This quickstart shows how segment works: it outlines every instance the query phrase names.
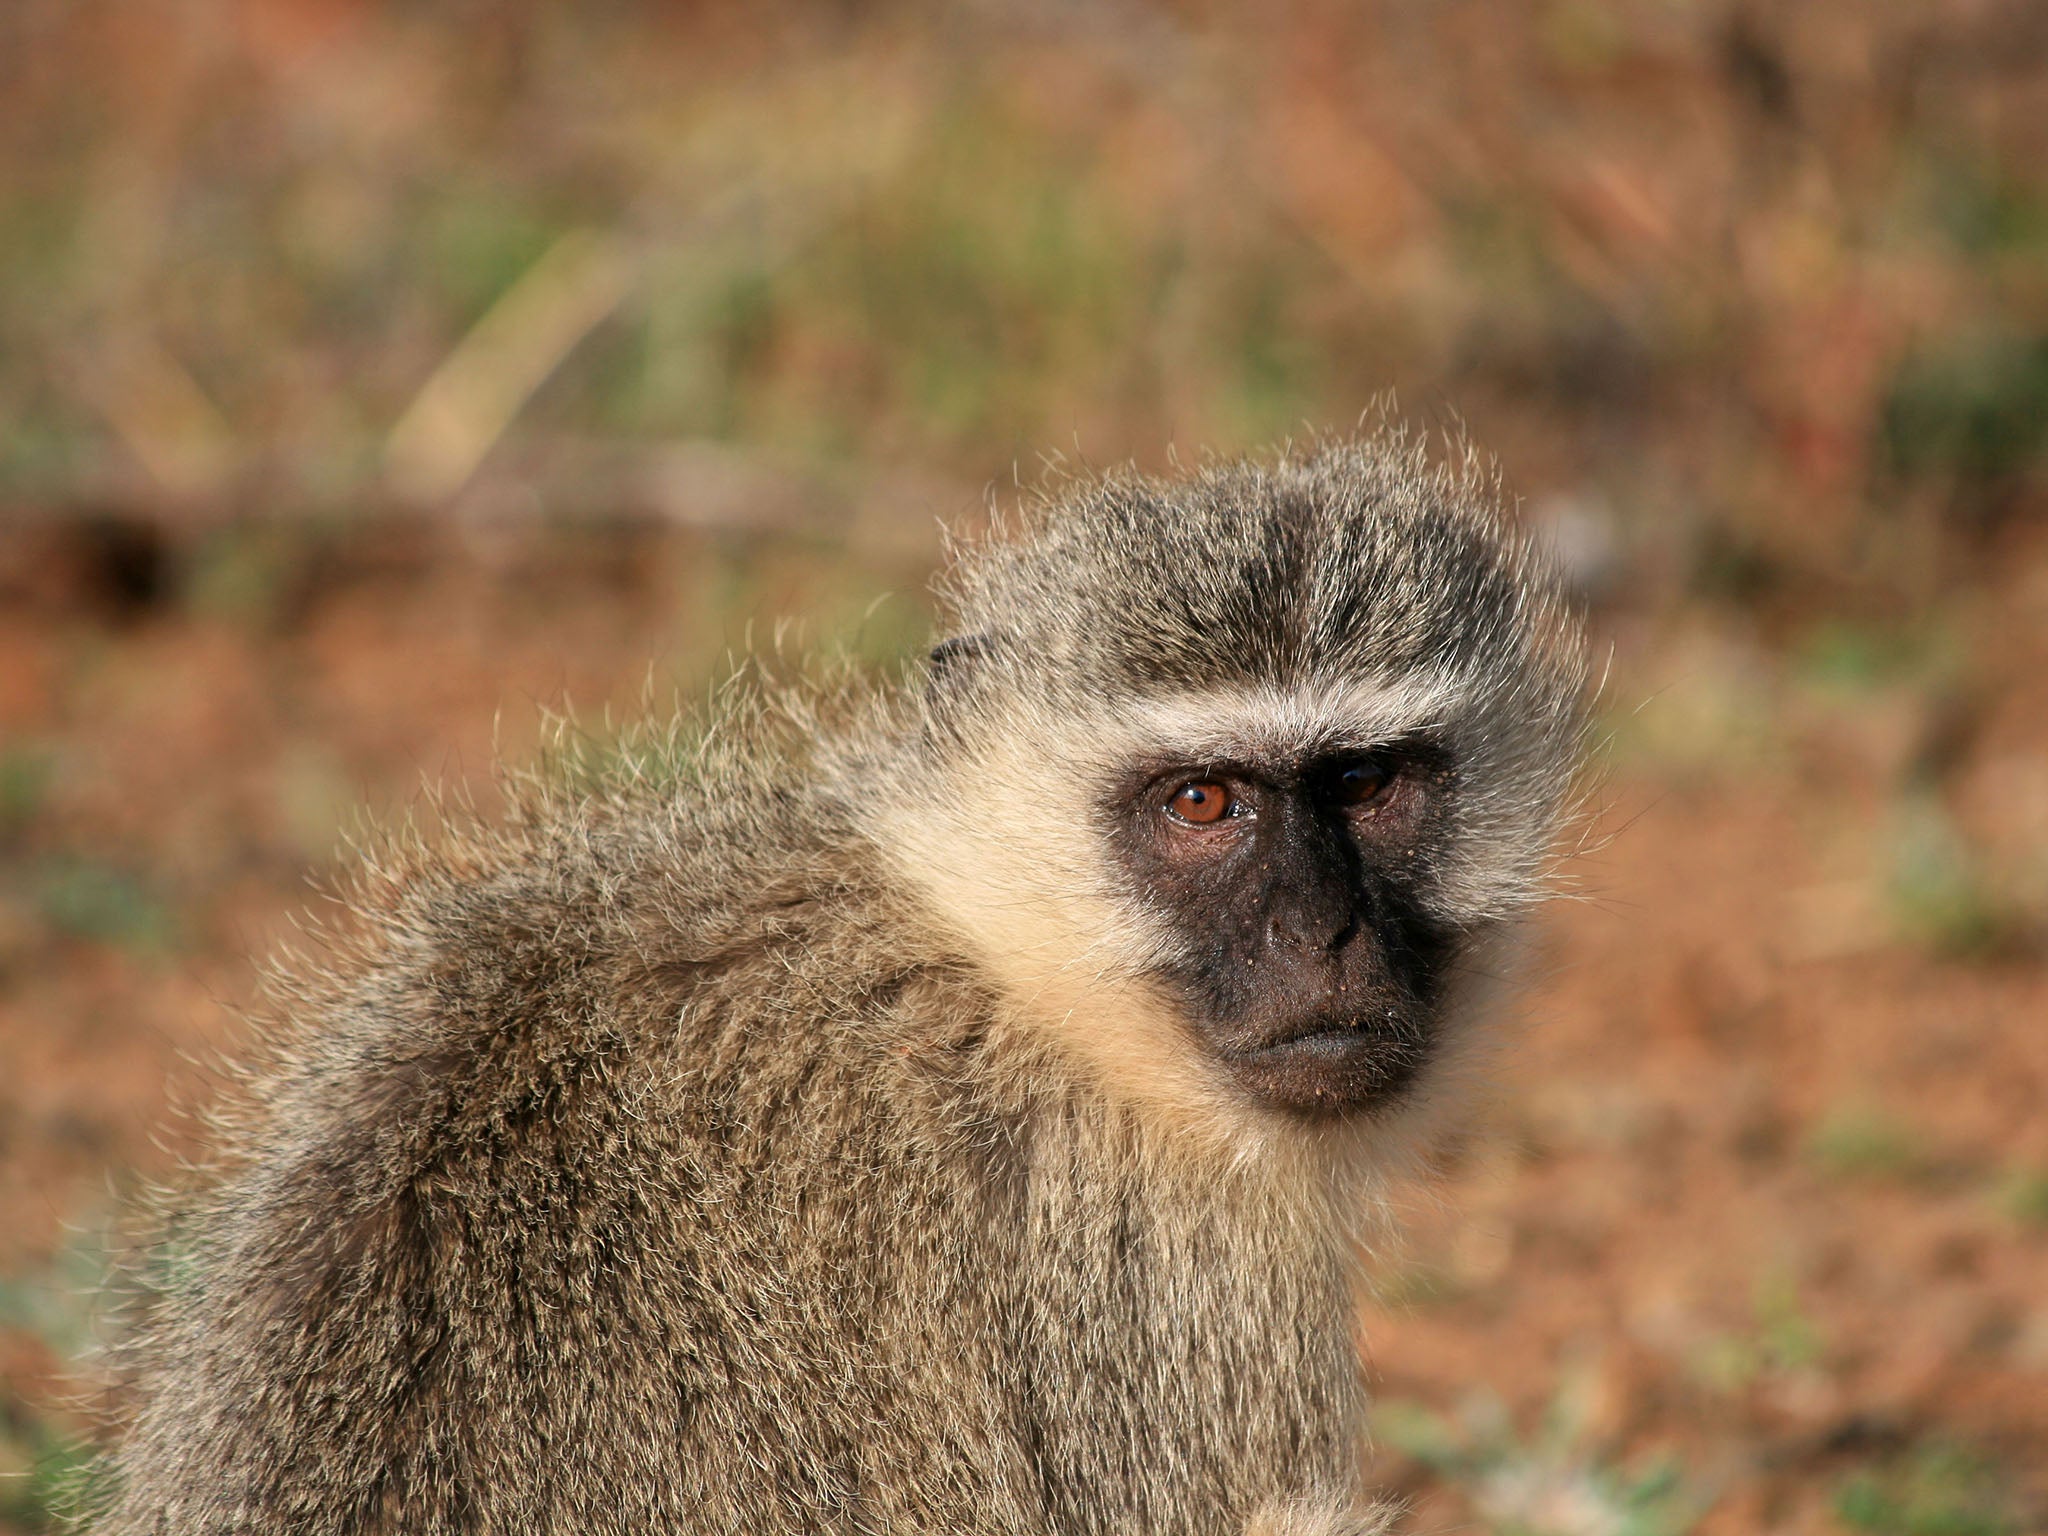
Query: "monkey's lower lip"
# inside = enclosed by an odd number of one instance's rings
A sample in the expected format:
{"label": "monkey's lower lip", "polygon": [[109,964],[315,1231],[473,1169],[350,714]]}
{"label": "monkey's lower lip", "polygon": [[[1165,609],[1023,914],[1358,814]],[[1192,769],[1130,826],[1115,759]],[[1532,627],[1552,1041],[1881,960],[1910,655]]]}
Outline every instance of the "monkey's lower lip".
{"label": "monkey's lower lip", "polygon": [[1426,1037],[1412,1027],[1370,1021],[1361,1023],[1317,1024],[1272,1037],[1257,1045],[1224,1053],[1224,1061],[1241,1085],[1259,1097],[1286,1108],[1309,1114],[1326,1114],[1363,1109],[1387,1100],[1409,1084],[1428,1055]]}
{"label": "monkey's lower lip", "polygon": [[1247,1058],[1298,1048],[1350,1051],[1365,1048],[1379,1049],[1413,1047],[1419,1043],[1415,1032],[1396,1022],[1364,1019],[1316,1020],[1274,1030],[1258,1043],[1243,1048],[1236,1053]]}

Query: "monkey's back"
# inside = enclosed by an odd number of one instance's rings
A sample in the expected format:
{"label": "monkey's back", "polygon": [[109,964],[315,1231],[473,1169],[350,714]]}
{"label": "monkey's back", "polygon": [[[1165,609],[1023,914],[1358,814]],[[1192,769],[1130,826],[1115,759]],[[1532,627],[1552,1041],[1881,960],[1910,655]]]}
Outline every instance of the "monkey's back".
{"label": "monkey's back", "polygon": [[[1315,1479],[1349,1484],[1353,1366],[1301,1323],[1341,1301],[1335,1278],[1278,1250],[1215,1263],[1218,1247],[1267,1242],[1258,1225],[1153,1210],[1145,1179],[1118,1175],[1125,1134],[1111,1117],[1029,1079],[991,1025],[990,1000],[969,971],[909,920],[856,830],[796,769],[770,763],[661,793],[635,788],[553,798],[505,832],[452,837],[366,880],[355,936],[287,988],[273,1061],[249,1096],[140,1355],[140,1414],[117,1460],[123,1487],[102,1529],[126,1532],[1087,1530],[1130,1517],[1168,1531]],[[1073,1489],[1105,1486],[1126,1504],[1079,1507]],[[1190,1445],[1157,1445],[1160,1425],[1186,1424]]]}
{"label": "monkey's back", "polygon": [[[904,1370],[947,1258],[894,1242],[896,1225],[1003,1228],[984,1211],[937,1214],[930,1207],[989,1198],[953,1174],[891,1071],[885,1040],[908,995],[930,991],[915,962],[837,970],[861,982],[823,997],[801,961],[813,949],[851,958],[876,941],[881,910],[801,794],[737,778],[666,802],[562,800],[510,832],[449,841],[368,886],[357,934],[323,971],[292,984],[274,1061],[241,1111],[220,1181],[185,1225],[194,1235],[142,1353],[142,1412],[118,1460],[125,1489],[108,1530],[482,1530],[833,1527],[857,1502],[863,1459],[898,1453],[887,1428],[915,1411],[920,1455],[945,1457],[948,1439],[986,1439],[985,1408],[952,1392],[920,1404],[903,1398]],[[897,1255],[884,1273],[866,1253]]]}

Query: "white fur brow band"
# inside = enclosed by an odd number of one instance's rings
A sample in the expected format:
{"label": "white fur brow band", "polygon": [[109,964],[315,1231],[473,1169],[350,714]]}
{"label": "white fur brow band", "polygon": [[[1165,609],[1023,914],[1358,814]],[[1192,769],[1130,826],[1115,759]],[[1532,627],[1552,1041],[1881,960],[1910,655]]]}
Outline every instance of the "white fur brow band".
{"label": "white fur brow band", "polygon": [[1430,729],[1442,721],[1458,694],[1454,679],[1424,675],[1387,682],[1367,681],[1336,687],[1227,689],[1192,697],[1144,702],[1123,713],[1118,723],[1140,750],[1168,747],[1191,758],[1309,752],[1334,746],[1367,748]]}

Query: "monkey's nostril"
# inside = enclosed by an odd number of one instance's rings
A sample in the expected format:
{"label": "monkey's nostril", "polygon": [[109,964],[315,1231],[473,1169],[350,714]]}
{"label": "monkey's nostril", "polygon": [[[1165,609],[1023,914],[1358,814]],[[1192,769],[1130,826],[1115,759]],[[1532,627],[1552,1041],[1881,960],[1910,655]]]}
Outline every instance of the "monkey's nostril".
{"label": "monkey's nostril", "polygon": [[1280,899],[1270,903],[1266,909],[1263,937],[1266,947],[1311,951],[1334,951],[1343,947],[1357,930],[1358,919],[1349,902],[1328,893],[1318,893],[1308,898]]}

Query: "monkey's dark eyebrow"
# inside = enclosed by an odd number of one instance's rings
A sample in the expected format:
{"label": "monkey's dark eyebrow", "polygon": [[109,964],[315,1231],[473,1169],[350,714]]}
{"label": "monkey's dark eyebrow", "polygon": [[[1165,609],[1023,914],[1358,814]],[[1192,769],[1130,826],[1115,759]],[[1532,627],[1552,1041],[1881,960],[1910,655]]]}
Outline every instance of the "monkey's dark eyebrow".
{"label": "monkey's dark eyebrow", "polygon": [[1236,753],[1207,754],[1162,752],[1139,757],[1122,783],[1131,794],[1175,778],[1231,777],[1277,783],[1323,772],[1333,765],[1371,758],[1395,764],[1442,765],[1452,758],[1447,745],[1431,732],[1410,732],[1392,736],[1352,737],[1335,734],[1306,746],[1266,757]]}
{"label": "monkey's dark eyebrow", "polygon": [[1398,763],[1438,763],[1448,761],[1452,754],[1448,746],[1433,729],[1425,728],[1378,736],[1350,738],[1335,736],[1301,754],[1297,762],[1303,771],[1313,771],[1330,763],[1371,757]]}

